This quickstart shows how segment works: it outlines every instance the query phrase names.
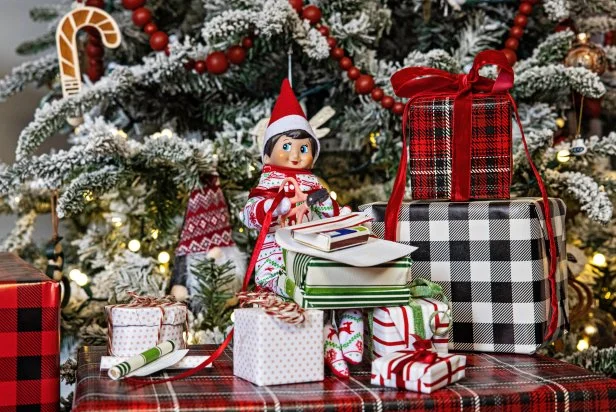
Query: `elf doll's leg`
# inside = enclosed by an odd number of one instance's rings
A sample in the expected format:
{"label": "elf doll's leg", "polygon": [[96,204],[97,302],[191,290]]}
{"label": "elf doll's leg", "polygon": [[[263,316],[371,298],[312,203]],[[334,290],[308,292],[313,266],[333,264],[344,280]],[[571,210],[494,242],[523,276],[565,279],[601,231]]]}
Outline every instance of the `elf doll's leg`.
{"label": "elf doll's leg", "polygon": [[342,314],[338,329],[338,334],[343,353],[344,359],[349,363],[355,365],[361,363],[363,354],[363,348],[364,344],[363,339],[364,326],[363,317],[363,312],[359,309],[347,309]]}
{"label": "elf doll's leg", "polygon": [[338,378],[349,378],[349,371],[347,363],[344,359],[337,332],[331,321],[326,321],[324,328],[324,353],[325,363]]}
{"label": "elf doll's leg", "polygon": [[[284,273],[284,266],[282,256],[282,250],[275,241],[274,233],[269,233],[266,238],[257,260],[255,267],[255,283],[260,287],[266,289],[284,297],[288,297],[284,289],[284,284],[279,281],[279,275]],[[282,284],[282,287],[278,286]]]}

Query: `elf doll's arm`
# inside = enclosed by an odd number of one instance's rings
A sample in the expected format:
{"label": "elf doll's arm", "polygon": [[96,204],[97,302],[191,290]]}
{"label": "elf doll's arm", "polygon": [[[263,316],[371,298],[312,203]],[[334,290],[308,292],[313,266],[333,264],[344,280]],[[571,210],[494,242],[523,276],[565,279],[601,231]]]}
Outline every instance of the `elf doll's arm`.
{"label": "elf doll's arm", "polygon": [[[250,229],[261,229],[266,214],[273,202],[273,200],[262,196],[254,196],[249,198],[245,206],[241,215],[241,219],[246,227]],[[274,218],[286,213],[288,213],[291,208],[291,201],[287,198],[283,198],[278,206],[273,213]]]}

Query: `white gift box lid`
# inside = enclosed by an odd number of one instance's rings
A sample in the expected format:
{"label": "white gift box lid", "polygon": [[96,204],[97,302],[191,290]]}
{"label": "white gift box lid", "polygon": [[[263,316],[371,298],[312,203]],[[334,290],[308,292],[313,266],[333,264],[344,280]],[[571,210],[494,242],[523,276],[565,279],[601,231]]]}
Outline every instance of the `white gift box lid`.
{"label": "white gift box lid", "polygon": [[111,318],[111,322],[114,326],[160,326],[161,317],[164,310],[164,316],[162,320],[162,325],[181,325],[185,323],[187,314],[187,308],[185,304],[179,303],[174,304],[154,307],[131,307],[116,305],[112,305],[106,306],[106,311]]}

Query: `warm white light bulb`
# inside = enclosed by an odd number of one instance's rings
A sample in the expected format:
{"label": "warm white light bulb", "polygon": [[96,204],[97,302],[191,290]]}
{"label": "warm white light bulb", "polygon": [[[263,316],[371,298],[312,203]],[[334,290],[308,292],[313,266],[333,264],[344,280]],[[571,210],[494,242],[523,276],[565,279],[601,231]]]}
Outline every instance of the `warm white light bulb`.
{"label": "warm white light bulb", "polygon": [[598,331],[597,327],[593,325],[586,325],[584,329],[584,332],[588,335],[593,335],[597,333]]}
{"label": "warm white light bulb", "polygon": [[158,259],[159,263],[164,264],[168,263],[170,260],[170,256],[168,252],[164,251],[163,251],[158,254]]}
{"label": "warm white light bulb", "polygon": [[556,158],[557,157],[558,162],[564,163],[568,161],[569,161],[571,154],[569,150],[565,149],[558,151]]}
{"label": "warm white light bulb", "polygon": [[606,260],[606,256],[601,253],[595,253],[592,258],[592,264],[599,267],[603,267],[606,266],[607,261]]}
{"label": "warm white light bulb", "polygon": [[583,339],[582,339],[578,341],[577,346],[576,346],[579,351],[581,351],[585,350],[589,348],[589,344],[587,340]]}
{"label": "warm white light bulb", "polygon": [[159,230],[157,229],[152,229],[150,233],[152,238],[155,239],[157,239],[159,235]]}
{"label": "warm white light bulb", "polygon": [[136,239],[133,239],[129,241],[128,245],[128,249],[133,252],[136,252],[140,250],[141,245],[140,241]]}
{"label": "warm white light bulb", "polygon": [[89,279],[87,275],[83,273],[78,269],[74,269],[69,272],[69,278],[73,281],[78,285],[81,286],[85,286],[89,281]]}

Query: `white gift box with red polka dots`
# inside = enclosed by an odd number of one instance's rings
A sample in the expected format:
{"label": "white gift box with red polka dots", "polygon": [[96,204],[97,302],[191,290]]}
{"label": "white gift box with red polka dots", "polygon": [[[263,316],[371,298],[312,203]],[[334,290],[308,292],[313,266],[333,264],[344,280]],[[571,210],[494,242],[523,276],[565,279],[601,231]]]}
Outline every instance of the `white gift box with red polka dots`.
{"label": "white gift box with red polka dots", "polygon": [[259,386],[319,381],[324,380],[323,338],[323,310],[305,310],[305,322],[297,325],[290,324],[266,314],[262,308],[243,308],[235,310],[234,315],[233,361],[234,375],[249,381]]}
{"label": "white gift box with red polka dots", "polygon": [[176,304],[151,307],[130,307],[118,305],[106,307],[109,327],[112,329],[109,335],[109,354],[115,356],[133,356],[153,347],[160,342],[167,340],[173,341],[178,348],[185,347],[184,329],[187,315],[187,306],[177,302]]}

